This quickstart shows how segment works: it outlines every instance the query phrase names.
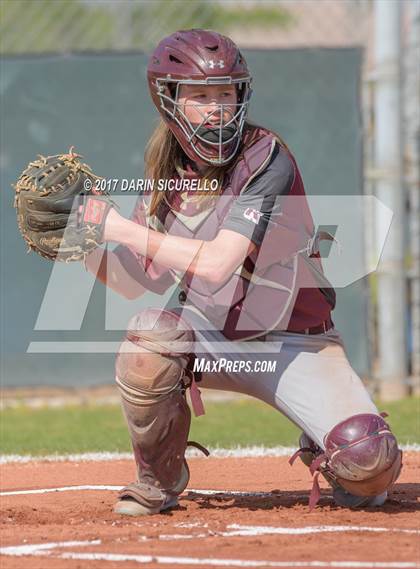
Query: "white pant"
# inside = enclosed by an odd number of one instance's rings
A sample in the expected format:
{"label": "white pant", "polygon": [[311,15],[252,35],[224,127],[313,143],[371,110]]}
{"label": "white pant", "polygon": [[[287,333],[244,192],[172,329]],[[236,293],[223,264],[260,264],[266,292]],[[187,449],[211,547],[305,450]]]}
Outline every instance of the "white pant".
{"label": "white pant", "polygon": [[223,369],[217,372],[202,373],[202,380],[199,385],[206,388],[238,392],[258,398],[279,410],[304,431],[322,448],[325,435],[338,423],[356,414],[365,413],[379,414],[364,385],[349,363],[340,334],[334,328],[323,334],[310,335],[282,332],[269,333],[263,341],[229,341],[202,316],[187,307],[181,307],[181,315],[194,329],[196,336],[195,352],[197,357],[212,362],[224,358],[228,360],[250,360],[251,364],[257,360],[275,360],[276,368],[274,372],[227,372]]}

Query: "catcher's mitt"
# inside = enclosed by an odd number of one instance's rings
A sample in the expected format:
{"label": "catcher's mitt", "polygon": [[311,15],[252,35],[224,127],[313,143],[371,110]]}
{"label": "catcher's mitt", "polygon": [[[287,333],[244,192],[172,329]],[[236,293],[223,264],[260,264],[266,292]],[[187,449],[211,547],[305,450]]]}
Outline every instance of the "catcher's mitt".
{"label": "catcher's mitt", "polygon": [[94,187],[99,177],[92,172],[89,166],[80,161],[81,155],[76,154],[71,147],[68,154],[45,157],[41,156],[27,166],[14,186],[16,193],[14,202],[20,231],[29,246],[27,253],[33,250],[47,259],[67,262],[84,260],[91,251],[101,244],[105,220],[110,208],[116,206],[106,192],[98,192]]}

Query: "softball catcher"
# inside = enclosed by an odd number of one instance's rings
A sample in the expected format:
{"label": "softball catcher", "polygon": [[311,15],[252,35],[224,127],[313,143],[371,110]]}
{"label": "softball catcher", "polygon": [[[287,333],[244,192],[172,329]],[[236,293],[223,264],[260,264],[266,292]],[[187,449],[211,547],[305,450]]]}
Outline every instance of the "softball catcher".
{"label": "softball catcher", "polygon": [[[304,185],[294,156],[277,134],[246,119],[252,91],[251,78],[244,56],[230,39],[215,32],[195,29],[176,32],[162,40],[150,57],[147,78],[152,99],[162,119],[148,143],[145,156],[146,176],[151,179],[218,180],[218,192],[154,192],[149,196],[140,196],[129,221],[110,206],[100,217],[102,241],[119,243],[113,251],[107,251],[101,263],[97,248],[86,257],[86,267],[104,283],[131,299],[149,290],[161,295],[176,282],[181,290],[177,304],[166,310],[146,309],[132,318],[116,359],[116,378],[134,450],[138,480],[122,490],[114,510],[123,515],[153,514],[174,506],[188,483],[189,473],[185,458],[191,414],[184,395],[188,387],[196,414],[204,413],[196,382],[205,387],[249,394],[278,409],[303,430],[298,455],[314,475],[309,507],[314,508],[319,498],[318,476],[322,474],[331,486],[335,503],[344,507],[381,506],[401,471],[402,455],[395,438],[348,361],[342,340],[330,317],[335,305],[335,291],[324,275],[319,252],[319,241],[334,238],[326,232],[316,232],[305,196]],[[275,372],[245,372],[193,373],[195,357],[212,363],[222,356],[228,361],[275,359]]]}

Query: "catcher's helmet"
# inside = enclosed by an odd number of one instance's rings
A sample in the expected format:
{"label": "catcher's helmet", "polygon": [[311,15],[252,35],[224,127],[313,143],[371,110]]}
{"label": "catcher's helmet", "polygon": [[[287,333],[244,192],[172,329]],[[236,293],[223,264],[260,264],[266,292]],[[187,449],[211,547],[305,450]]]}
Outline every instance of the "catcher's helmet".
{"label": "catcher's helmet", "polygon": [[[219,166],[228,163],[235,155],[238,149],[252,91],[251,86],[251,79],[245,59],[232,40],[216,32],[199,29],[192,29],[175,32],[161,41],[150,57],[147,70],[148,83],[153,102],[189,158],[202,165],[207,164]],[[178,101],[180,84],[199,85],[235,85],[237,90],[237,105],[228,105],[235,108],[234,113],[230,112],[228,120],[224,120],[226,105],[218,104],[212,114],[220,114],[220,125],[209,127],[207,121],[209,117],[201,113],[203,119],[197,124],[192,124],[183,111]]]}

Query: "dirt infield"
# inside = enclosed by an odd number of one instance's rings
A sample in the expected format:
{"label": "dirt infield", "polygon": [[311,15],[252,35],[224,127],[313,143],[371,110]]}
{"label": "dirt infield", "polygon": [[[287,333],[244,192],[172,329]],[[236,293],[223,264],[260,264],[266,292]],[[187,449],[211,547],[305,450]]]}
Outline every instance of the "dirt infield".
{"label": "dirt infield", "polygon": [[1,569],[68,569],[154,567],[378,567],[401,568],[420,567],[419,524],[420,453],[406,452],[403,472],[389,501],[382,508],[359,511],[344,510],[334,506],[325,484],[322,498],[316,510],[310,513],[307,506],[311,480],[307,469],[298,462],[291,469],[286,457],[232,458],[190,458],[191,481],[177,508],[167,513],[144,518],[126,518],[113,514],[112,509],[117,489],[134,479],[134,463],[124,460],[93,462],[35,462],[1,465]]}

